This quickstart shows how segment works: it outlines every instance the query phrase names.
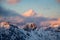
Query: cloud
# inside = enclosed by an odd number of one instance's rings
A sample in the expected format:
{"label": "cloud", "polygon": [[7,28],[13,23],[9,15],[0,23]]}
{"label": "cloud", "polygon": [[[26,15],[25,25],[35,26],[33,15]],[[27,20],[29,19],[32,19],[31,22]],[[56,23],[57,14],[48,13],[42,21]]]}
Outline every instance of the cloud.
{"label": "cloud", "polygon": [[19,0],[7,0],[7,3],[11,4],[15,4],[21,1]]}

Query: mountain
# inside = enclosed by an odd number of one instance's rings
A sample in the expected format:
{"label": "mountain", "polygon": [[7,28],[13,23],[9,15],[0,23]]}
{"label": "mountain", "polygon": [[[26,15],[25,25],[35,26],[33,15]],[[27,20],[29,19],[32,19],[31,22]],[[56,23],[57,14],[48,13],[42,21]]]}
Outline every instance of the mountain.
{"label": "mountain", "polygon": [[22,16],[27,17],[31,17],[36,15],[35,11],[31,9],[22,14]]}
{"label": "mountain", "polygon": [[49,26],[54,28],[60,26],[60,19],[58,17],[57,20],[50,20],[42,22],[41,22],[40,26],[46,27],[50,27]]}
{"label": "mountain", "polygon": [[54,18],[54,19],[43,17],[45,16],[41,16],[37,17],[38,15],[35,11],[31,9],[27,11],[21,15],[20,15],[14,11],[10,10],[7,10],[1,7],[0,8],[0,16],[3,16],[1,17],[0,17],[0,21],[6,21],[10,22],[15,25],[22,26],[26,24],[27,23],[35,23],[39,28],[42,21],[44,24],[44,21],[51,21],[54,20],[52,21],[56,20],[58,20]]}
{"label": "mountain", "polygon": [[18,28],[18,27],[11,24],[9,22],[3,21],[4,22],[0,22],[0,28],[4,28],[9,29],[12,27],[13,28]]}
{"label": "mountain", "polygon": [[7,22],[0,22],[0,27],[5,27],[3,28],[9,29],[10,27],[9,23]]}
{"label": "mountain", "polygon": [[[5,40],[60,40],[60,28],[54,29],[56,28],[51,28],[49,27],[45,29],[44,27],[43,29],[43,27],[36,30],[27,31],[24,29],[17,28],[19,27],[12,24],[8,24],[11,25],[9,27],[11,28],[7,29],[2,27],[0,27],[0,39]],[[27,27],[26,29],[28,30]]]}
{"label": "mountain", "polygon": [[[0,22],[4,25],[0,26],[0,40],[25,40],[25,36],[26,37],[24,33],[23,34],[23,29],[21,32],[21,29],[20,29],[16,26],[12,24],[8,24],[8,22]],[[7,25],[9,25],[9,28],[7,28]],[[5,24],[6,24],[6,25],[5,26]]]}
{"label": "mountain", "polygon": [[22,28],[27,31],[36,30],[37,27],[35,23],[28,23],[25,25],[26,26]]}
{"label": "mountain", "polygon": [[40,22],[49,20],[49,18],[47,18],[43,16],[42,16],[34,11],[35,10],[31,9],[27,11],[22,14],[22,16],[26,17],[24,19],[25,24],[26,23],[36,23],[38,27],[40,24]]}

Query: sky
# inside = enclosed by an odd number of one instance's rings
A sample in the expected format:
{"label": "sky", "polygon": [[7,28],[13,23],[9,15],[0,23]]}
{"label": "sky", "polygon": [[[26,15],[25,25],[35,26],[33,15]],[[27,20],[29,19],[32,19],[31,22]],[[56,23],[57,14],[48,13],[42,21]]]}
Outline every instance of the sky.
{"label": "sky", "polygon": [[11,10],[15,11],[19,14],[22,14],[30,9],[32,9],[37,13],[40,15],[40,14],[46,17],[55,17],[60,18],[60,2],[56,0],[3,0],[1,3],[3,7],[9,10]]}

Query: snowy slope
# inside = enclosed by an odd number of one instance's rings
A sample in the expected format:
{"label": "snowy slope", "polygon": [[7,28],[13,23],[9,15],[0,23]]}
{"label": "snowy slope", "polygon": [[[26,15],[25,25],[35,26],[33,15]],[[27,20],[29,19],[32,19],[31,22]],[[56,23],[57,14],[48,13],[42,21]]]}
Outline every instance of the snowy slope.
{"label": "snowy slope", "polygon": [[[60,31],[56,31],[55,29],[51,28],[46,29],[42,28],[38,29],[40,30],[36,29],[38,30],[25,31],[24,29],[20,29],[16,26],[12,25],[11,24],[9,29],[6,29],[2,27],[0,27],[0,40],[60,40]],[[58,29],[58,28],[57,27],[57,29]],[[60,29],[59,28],[59,30],[60,30]]]}

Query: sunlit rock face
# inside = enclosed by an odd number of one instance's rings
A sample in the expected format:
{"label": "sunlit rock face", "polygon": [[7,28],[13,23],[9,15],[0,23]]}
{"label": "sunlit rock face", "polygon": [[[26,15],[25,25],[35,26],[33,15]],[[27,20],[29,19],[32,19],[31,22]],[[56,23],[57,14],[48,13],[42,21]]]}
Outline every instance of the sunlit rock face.
{"label": "sunlit rock face", "polygon": [[56,28],[60,26],[59,24],[54,24],[50,25],[51,27]]}
{"label": "sunlit rock face", "polygon": [[25,27],[23,29],[27,31],[31,30],[35,30],[37,27],[35,23],[27,23]]}
{"label": "sunlit rock face", "polygon": [[5,27],[3,28],[9,29],[10,27],[9,23],[4,21],[5,22],[1,22],[0,25],[0,27]]}
{"label": "sunlit rock face", "polygon": [[51,25],[49,25],[55,28],[60,26],[60,19],[57,19],[57,21],[50,21],[50,22]]}
{"label": "sunlit rock face", "polygon": [[48,26],[55,28],[59,26],[60,26],[60,19],[56,19],[58,20],[54,20],[42,22],[41,23],[40,25],[46,27],[50,27]]}

